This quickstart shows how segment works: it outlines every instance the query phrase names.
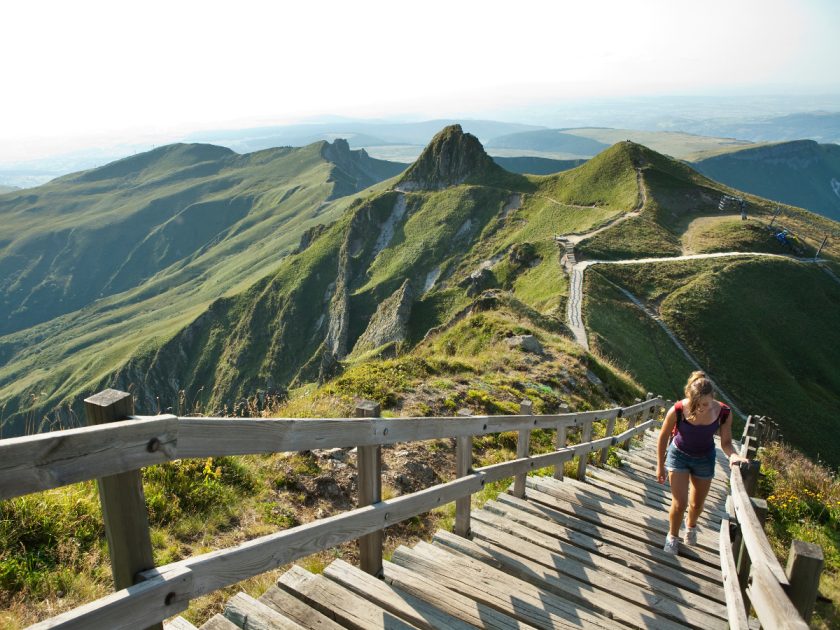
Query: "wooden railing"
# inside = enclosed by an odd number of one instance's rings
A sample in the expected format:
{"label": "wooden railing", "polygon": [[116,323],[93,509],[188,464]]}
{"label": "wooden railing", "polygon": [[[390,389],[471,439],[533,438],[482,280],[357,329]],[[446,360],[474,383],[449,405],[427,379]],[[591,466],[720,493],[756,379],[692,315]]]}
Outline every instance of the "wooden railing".
{"label": "wooden railing", "polygon": [[764,532],[763,524],[767,514],[767,501],[753,497],[759,476],[760,464],[755,460],[760,444],[766,440],[775,440],[781,437],[777,425],[765,418],[750,416],[747,420],[741,445],[741,455],[750,459],[749,465],[732,466],[730,477],[730,496],[727,501],[727,510],[731,519],[722,521],[720,533],[720,554],[730,627],[738,630],[748,628],[748,614],[751,606],[763,628],[796,628],[807,629],[817,594],[819,579],[823,566],[823,553],[819,546],[795,540],[791,546],[786,569],[779,563]]}
{"label": "wooden railing", "polygon": [[[573,413],[533,415],[530,401],[523,401],[520,415],[474,416],[464,412],[449,418],[380,418],[377,403],[360,404],[354,418],[330,419],[199,418],[168,416],[134,416],[130,394],[109,390],[85,400],[88,427],[0,441],[0,500],[95,478],[98,480],[116,593],[35,625],[31,628],[161,628],[161,621],[186,609],[190,600],[339,544],[359,538],[361,568],[378,575],[382,566],[382,529],[447,503],[456,502],[456,533],[469,534],[470,497],[488,483],[514,476],[514,493],[523,494],[526,474],[551,465],[560,479],[564,463],[579,455],[578,478],[584,479],[589,453],[599,451],[603,461],[610,445],[627,445],[630,439],[652,427],[663,399],[651,396],[628,407]],[[358,446],[359,508],[255,539],[235,546],[154,568],[140,473],[141,468],[178,459],[297,451]],[[381,446],[404,442],[455,437],[457,479],[389,500],[381,500]],[[505,431],[518,431],[517,459],[481,468],[472,468],[472,437]],[[531,456],[529,450],[530,431],[537,429],[556,430],[558,443],[555,451]],[[566,446],[566,432],[571,427],[581,428],[581,444]],[[591,441],[594,422],[605,422],[606,437]],[[628,417],[628,430],[612,436],[617,417]]]}

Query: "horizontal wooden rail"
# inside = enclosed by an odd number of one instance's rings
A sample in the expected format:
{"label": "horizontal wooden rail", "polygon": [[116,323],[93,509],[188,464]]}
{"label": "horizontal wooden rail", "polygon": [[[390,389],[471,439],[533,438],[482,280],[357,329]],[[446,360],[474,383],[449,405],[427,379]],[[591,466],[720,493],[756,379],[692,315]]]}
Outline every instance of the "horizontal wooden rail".
{"label": "horizontal wooden rail", "polygon": [[516,430],[578,426],[596,420],[608,420],[620,414],[626,416],[662,403],[660,399],[652,399],[628,407],[574,413],[531,416],[482,416],[435,418],[351,418],[329,419],[181,418],[169,415],[144,417],[103,425],[0,440],[0,500],[183,458],[197,458],[392,444],[403,442],[462,437]]}
{"label": "horizontal wooden rail", "polygon": [[749,630],[748,615],[739,585],[736,565],[733,553],[729,520],[721,520],[719,548],[724,591],[726,601],[729,625],[731,630]]}
{"label": "horizontal wooden rail", "polygon": [[[618,435],[568,447],[547,453],[483,467],[453,481],[437,485],[411,494],[380,502],[248,541],[234,547],[212,552],[159,567],[142,573],[144,583],[118,592],[38,625],[36,629],[116,628],[143,627],[160,621],[176,613],[179,609],[160,605],[160,595],[165,592],[170,604],[193,599],[278,567],[321,550],[327,549],[400,522],[477,492],[488,483],[544,467],[561,465],[574,457],[619,443],[651,428],[656,421],[650,420]],[[143,593],[154,592],[156,605],[147,607],[131,606]],[[101,623],[100,620],[120,620],[130,610],[130,622]],[[167,586],[176,583],[180,586],[167,591]],[[656,401],[646,401],[647,406]],[[473,418],[458,418],[465,421]]]}
{"label": "horizontal wooden rail", "polygon": [[740,467],[732,465],[730,479],[732,502],[740,528],[742,538],[753,566],[765,566],[775,578],[781,587],[789,587],[789,582],[784,570],[776,557],[764,532],[764,528],[754,510],[743,480]]}
{"label": "horizontal wooden rail", "polygon": [[131,419],[107,424],[0,440],[0,500],[78,482],[139,469],[146,466],[162,463],[175,458],[179,421],[176,416],[169,415],[137,419]]}
{"label": "horizontal wooden rail", "polygon": [[807,630],[808,624],[803,620],[769,567],[761,564],[753,564],[747,592],[751,603],[762,628],[770,628],[782,630]]}

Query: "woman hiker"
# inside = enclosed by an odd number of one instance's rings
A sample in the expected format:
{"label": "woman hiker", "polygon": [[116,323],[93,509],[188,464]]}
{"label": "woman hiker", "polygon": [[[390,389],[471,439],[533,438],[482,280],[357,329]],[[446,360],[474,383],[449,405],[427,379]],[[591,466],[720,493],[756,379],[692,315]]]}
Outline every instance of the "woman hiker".
{"label": "woman hiker", "polygon": [[[678,534],[685,514],[686,533],[682,542],[687,545],[697,545],[697,522],[702,510],[714,476],[716,457],[714,434],[719,431],[722,451],[729,457],[730,464],[749,461],[736,453],[732,445],[730,410],[728,406],[714,399],[713,385],[704,372],[696,371],[691,374],[685,387],[685,398],[677,402],[668,410],[658,439],[656,476],[659,483],[665,483],[667,469],[672,495],[669,517],[670,525],[664,548],[667,553],[677,554],[679,546]],[[672,434],[675,439],[668,443]]]}

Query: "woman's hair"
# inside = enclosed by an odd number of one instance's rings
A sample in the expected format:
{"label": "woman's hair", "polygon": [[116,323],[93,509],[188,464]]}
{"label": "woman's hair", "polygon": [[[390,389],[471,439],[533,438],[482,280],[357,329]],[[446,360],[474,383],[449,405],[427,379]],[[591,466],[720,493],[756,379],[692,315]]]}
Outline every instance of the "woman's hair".
{"label": "woman's hair", "polygon": [[684,390],[686,398],[688,399],[688,408],[686,411],[686,417],[694,419],[699,404],[700,398],[707,395],[713,395],[714,389],[711,381],[703,371],[694,371],[689,377]]}

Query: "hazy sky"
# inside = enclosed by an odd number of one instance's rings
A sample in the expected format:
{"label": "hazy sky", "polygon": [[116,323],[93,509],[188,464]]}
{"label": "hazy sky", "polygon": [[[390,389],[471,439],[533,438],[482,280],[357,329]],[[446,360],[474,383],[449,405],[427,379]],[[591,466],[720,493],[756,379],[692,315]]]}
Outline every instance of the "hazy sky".
{"label": "hazy sky", "polygon": [[196,129],[290,122],[329,114],[359,117],[476,117],[533,101],[552,102],[585,97],[720,93],[729,90],[781,93],[796,91],[840,92],[840,2],[829,0],[670,0],[508,1],[340,2],[159,1],[127,2],[9,0],[0,5],[0,56],[2,63],[0,110],[0,159],[33,157],[57,149],[128,139],[161,138]]}

